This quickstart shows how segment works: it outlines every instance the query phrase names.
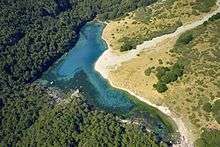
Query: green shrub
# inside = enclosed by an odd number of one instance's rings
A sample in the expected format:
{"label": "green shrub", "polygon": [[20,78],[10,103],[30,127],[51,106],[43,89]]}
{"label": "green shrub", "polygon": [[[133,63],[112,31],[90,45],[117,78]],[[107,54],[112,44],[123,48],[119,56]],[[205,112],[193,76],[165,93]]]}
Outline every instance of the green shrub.
{"label": "green shrub", "polygon": [[173,65],[172,70],[178,77],[181,77],[183,74],[184,68],[184,66],[185,68],[184,63],[181,62],[183,61],[178,60],[178,62]]}
{"label": "green shrub", "polygon": [[179,53],[183,54],[186,53],[190,53],[192,50],[193,49],[189,46],[191,41],[194,39],[196,34],[192,31],[189,31],[185,33],[180,36],[177,40],[175,45],[173,49],[170,50],[171,53],[176,52],[174,53]]}
{"label": "green shrub", "polygon": [[197,0],[197,3],[195,7],[194,5],[193,9],[200,11],[198,12],[206,13],[210,11],[212,7],[216,4],[216,0]]}
{"label": "green shrub", "polygon": [[149,67],[149,68],[144,71],[146,72],[144,72],[146,76],[150,76],[150,75],[152,71],[152,67]]}
{"label": "green shrub", "polygon": [[121,47],[120,51],[122,52],[132,50],[133,48],[132,44],[128,43],[124,43]]}
{"label": "green shrub", "polygon": [[151,19],[152,15],[152,10],[150,9],[146,9],[143,7],[140,8],[135,11],[135,15],[134,19],[138,21],[140,21],[144,23],[146,23]]}
{"label": "green shrub", "polygon": [[220,124],[220,114],[214,116],[216,121]]}
{"label": "green shrub", "polygon": [[203,130],[205,131],[201,134],[200,138],[195,141],[195,147],[219,147],[220,143],[220,131],[218,130]]}
{"label": "green shrub", "polygon": [[219,111],[220,109],[220,99],[218,100],[216,100],[213,105],[213,112],[215,113]]}
{"label": "green shrub", "polygon": [[160,78],[165,75],[166,72],[170,70],[168,67],[159,67],[155,70],[157,71],[156,76],[158,79],[162,79]]}
{"label": "green shrub", "polygon": [[213,105],[212,111],[215,118],[218,123],[220,123],[220,99],[218,100],[216,100]]}
{"label": "green shrub", "polygon": [[155,70],[157,71],[156,76],[158,79],[158,83],[153,86],[157,89],[157,91],[161,93],[161,92],[165,92],[167,89],[166,83],[167,84],[168,84],[177,80],[179,76],[180,78],[183,74],[184,69],[185,61],[184,61],[180,59],[174,64],[174,65],[168,68],[169,67],[159,67]]}
{"label": "green shrub", "polygon": [[217,80],[216,83],[214,83],[219,89],[220,87],[220,80]]}
{"label": "green shrub", "polygon": [[203,108],[203,110],[207,112],[211,112],[212,110],[212,105],[208,102],[209,103],[205,103],[202,108]]}
{"label": "green shrub", "polygon": [[159,83],[153,85],[154,88],[160,93],[162,93],[168,90],[168,88],[166,84],[161,82],[157,82]]}
{"label": "green shrub", "polygon": [[210,18],[209,17],[209,21],[214,21],[220,19],[220,13],[216,13],[218,14],[214,15]]}
{"label": "green shrub", "polygon": [[159,64],[163,64],[163,63],[162,59],[158,59]]}
{"label": "green shrub", "polygon": [[123,43],[120,49],[121,52],[128,51],[136,48],[137,45],[141,43],[140,40],[136,39],[138,38],[133,38],[123,37],[123,38],[119,40],[119,42],[123,42]]}
{"label": "green shrub", "polygon": [[161,77],[161,79],[160,80],[165,83],[168,84],[171,82],[173,82],[177,80],[178,79],[178,75],[173,71],[167,71],[165,75]]}
{"label": "green shrub", "polygon": [[190,43],[193,39],[193,36],[192,32],[187,32],[189,33],[185,33],[181,35],[178,39],[176,43],[178,45],[186,45]]}

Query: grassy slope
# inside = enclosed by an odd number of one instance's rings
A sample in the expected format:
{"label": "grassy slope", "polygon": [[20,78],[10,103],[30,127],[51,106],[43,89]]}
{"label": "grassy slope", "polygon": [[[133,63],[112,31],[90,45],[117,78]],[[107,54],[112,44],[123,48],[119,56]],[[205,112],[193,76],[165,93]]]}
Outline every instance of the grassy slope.
{"label": "grassy slope", "polygon": [[[111,21],[105,30],[105,35],[112,48],[116,50],[122,50],[121,46],[122,47],[127,45],[133,48],[145,41],[161,35],[173,32],[180,26],[191,22],[199,18],[203,15],[205,11],[199,7],[200,5],[204,4],[203,0],[199,3],[196,1],[192,2],[192,0],[167,0],[165,1],[156,3],[151,6],[143,8],[143,7],[135,11],[128,14],[128,16],[115,21]],[[209,12],[215,3],[215,0],[211,0],[212,2],[208,8]]]}
{"label": "grassy slope", "polygon": [[[218,32],[220,32],[220,20],[215,21],[211,21],[207,23],[181,35],[176,44],[173,50],[173,56],[179,57],[189,61],[189,64],[185,68],[185,73],[183,77],[178,81],[169,86],[169,90],[166,92],[164,94],[167,105],[182,116],[192,124],[193,132],[196,133],[201,132],[201,128],[206,127],[204,128],[220,129],[220,125],[215,121],[215,117],[211,113],[204,109],[205,105],[210,102],[212,104],[216,100],[220,98],[219,84],[218,86],[219,81],[220,69],[219,71],[220,64],[219,60],[220,44],[220,36]],[[193,38],[189,43],[182,44],[180,40],[189,34],[192,34]]]}
{"label": "grassy slope", "polygon": [[[117,79],[117,85],[131,89],[142,95],[145,95],[145,90],[148,95],[149,94],[156,96],[152,101],[159,104],[164,103],[174,112],[175,112],[184,119],[192,133],[197,137],[203,132],[201,128],[215,129],[219,130],[220,126],[215,119],[219,119],[219,114],[214,113],[206,111],[204,107],[208,103],[213,104],[216,100],[220,98],[219,83],[220,68],[219,59],[220,45],[219,34],[220,22],[219,20],[215,20],[198,27],[197,28],[185,33],[182,37],[187,34],[192,34],[193,38],[188,44],[178,45],[175,46],[176,51],[171,53],[169,51],[175,43],[175,39],[166,40],[167,42],[156,47],[160,51],[147,52],[141,53],[139,57],[122,65],[121,68],[113,72],[111,77],[115,82]],[[164,30],[163,28],[169,28],[169,24],[175,22],[174,20],[180,20],[184,24],[189,23],[200,17],[204,13],[210,11],[211,4],[207,4],[205,0],[200,3],[189,1],[176,0],[175,4],[169,2],[169,7],[160,7],[156,5],[151,7],[160,8],[152,11],[158,11],[158,14],[147,9],[144,11],[151,13],[155,17],[143,15],[145,13],[133,12],[126,18],[116,21],[110,22],[106,29],[105,37],[114,50],[119,50],[122,44],[119,40],[125,36],[129,37],[145,35],[145,37],[149,37],[155,29],[163,34]],[[147,69],[148,67],[169,66],[174,63],[180,57],[181,57],[190,61],[186,67],[184,76],[176,82],[169,84],[169,90],[162,94],[157,93],[153,88],[149,88],[157,81],[154,73],[154,70],[150,76],[144,76],[144,72],[143,68]],[[159,64],[158,59],[162,59],[163,64]],[[180,50],[185,50],[185,52],[177,52],[178,48]],[[148,21],[144,22],[143,17]],[[145,84],[146,90],[143,89]],[[147,59],[151,57],[153,59]],[[116,79],[115,76],[119,76]],[[132,80],[133,77],[136,80]],[[206,7],[210,6],[209,9]]]}

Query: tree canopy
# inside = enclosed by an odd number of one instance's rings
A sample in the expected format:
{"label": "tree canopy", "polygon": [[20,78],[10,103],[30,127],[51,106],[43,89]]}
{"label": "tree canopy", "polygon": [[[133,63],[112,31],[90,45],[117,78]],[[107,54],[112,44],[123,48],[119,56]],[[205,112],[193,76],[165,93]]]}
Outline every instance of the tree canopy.
{"label": "tree canopy", "polygon": [[[68,145],[81,144],[86,144],[86,141],[82,139],[86,134],[94,143],[118,143],[113,141],[114,135],[116,135],[121,131],[125,133],[127,128],[123,126],[115,121],[115,116],[101,112],[85,114],[88,111],[84,103],[79,103],[79,107],[73,108],[68,107],[68,109],[57,108],[51,101],[50,96],[41,88],[31,83],[39,78],[44,71],[73,46],[77,41],[80,28],[87,22],[92,20],[96,17],[102,20],[111,19],[122,16],[128,12],[133,10],[138,7],[148,5],[156,0],[89,0],[5,0],[1,0],[0,3],[0,78],[0,105],[1,131],[0,138],[2,146],[9,146],[22,145],[28,143],[34,145],[38,144],[59,145],[70,144]],[[148,138],[147,134],[143,132],[137,136]],[[99,125],[95,133],[89,129],[97,128],[97,124],[93,122],[98,122]],[[127,138],[123,136],[114,136],[120,138],[121,145],[123,143],[122,138]],[[134,140],[132,132],[128,137]],[[96,139],[94,139],[95,136],[100,136]],[[83,125],[83,129],[78,127]],[[104,134],[107,130],[109,134]],[[151,143],[151,139],[148,139],[149,143]],[[106,120],[103,122],[99,120]],[[72,133],[70,130],[74,130]],[[84,133],[88,131],[88,134]]]}

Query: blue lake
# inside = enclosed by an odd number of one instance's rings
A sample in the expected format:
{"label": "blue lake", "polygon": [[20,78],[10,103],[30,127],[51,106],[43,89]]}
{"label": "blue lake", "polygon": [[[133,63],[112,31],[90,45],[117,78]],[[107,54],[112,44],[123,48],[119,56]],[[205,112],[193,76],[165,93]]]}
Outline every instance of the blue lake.
{"label": "blue lake", "polygon": [[78,41],[74,47],[66,54],[62,56],[58,62],[57,62],[44,73],[41,79],[41,83],[46,86],[58,88],[65,92],[69,92],[73,90],[79,89],[80,93],[87,98],[89,103],[101,109],[121,115],[127,119],[136,118],[142,119],[146,126],[156,133],[159,137],[164,138],[168,134],[172,133],[173,129],[167,116],[163,115],[162,113],[150,106],[143,103],[139,101],[128,93],[124,91],[114,88],[98,73],[94,69],[94,65],[97,60],[102,53],[107,49],[105,42],[101,39],[102,31],[104,27],[102,24],[96,22],[87,23],[80,31],[80,37]]}

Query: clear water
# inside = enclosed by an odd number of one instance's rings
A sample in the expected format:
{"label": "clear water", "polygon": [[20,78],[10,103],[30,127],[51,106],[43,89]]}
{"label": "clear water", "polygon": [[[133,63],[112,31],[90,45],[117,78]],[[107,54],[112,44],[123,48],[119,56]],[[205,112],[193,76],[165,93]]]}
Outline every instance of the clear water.
{"label": "clear water", "polygon": [[86,97],[91,104],[111,112],[125,114],[130,114],[129,117],[144,118],[146,125],[162,137],[167,135],[169,129],[166,125],[161,117],[161,113],[149,106],[140,102],[129,94],[121,90],[114,88],[98,73],[94,69],[94,65],[97,60],[102,53],[106,50],[106,44],[101,38],[102,31],[104,26],[101,24],[96,22],[92,22],[86,24],[81,30],[79,39],[76,45],[65,55],[46,72],[42,76],[41,80],[44,85],[52,87],[56,87],[64,91],[68,92],[73,89],[79,89],[82,94]]}

